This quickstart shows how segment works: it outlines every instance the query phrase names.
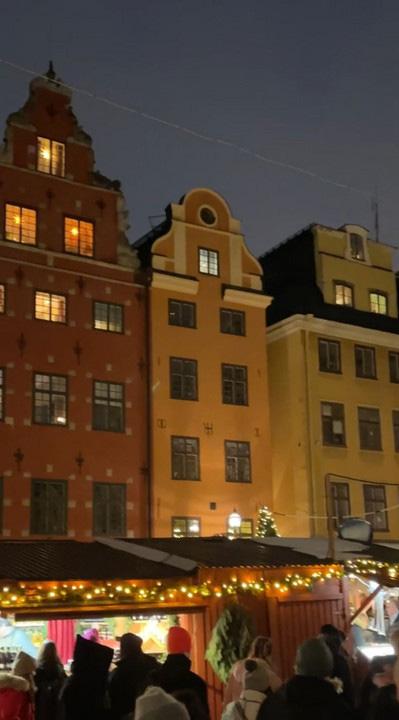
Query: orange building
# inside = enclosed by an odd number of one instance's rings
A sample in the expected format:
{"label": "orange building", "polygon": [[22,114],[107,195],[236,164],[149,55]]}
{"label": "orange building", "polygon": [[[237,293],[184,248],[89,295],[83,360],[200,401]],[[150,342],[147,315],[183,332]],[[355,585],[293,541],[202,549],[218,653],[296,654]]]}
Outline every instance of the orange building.
{"label": "orange building", "polygon": [[267,373],[265,343],[265,309],[270,300],[262,293],[262,271],[258,262],[248,251],[237,220],[233,218],[225,201],[212,190],[196,189],[187,194],[180,203],[168,206],[166,220],[135,244],[144,267],[150,271],[148,307],[150,375],[150,471],[153,512],[152,529],[153,536],[208,535],[226,532],[229,515],[235,510],[242,516],[241,534],[251,534],[259,505],[271,501],[271,482],[269,424],[267,405]]}
{"label": "orange building", "polygon": [[0,160],[0,423],[1,529],[4,537],[65,536],[87,539],[96,535],[145,535],[148,528],[147,482],[145,342],[145,294],[137,278],[137,261],[126,240],[126,211],[119,185],[95,171],[91,139],[78,124],[70,105],[70,92],[58,82],[51,66],[46,77],[32,80],[28,101],[18,112],[9,115]]}

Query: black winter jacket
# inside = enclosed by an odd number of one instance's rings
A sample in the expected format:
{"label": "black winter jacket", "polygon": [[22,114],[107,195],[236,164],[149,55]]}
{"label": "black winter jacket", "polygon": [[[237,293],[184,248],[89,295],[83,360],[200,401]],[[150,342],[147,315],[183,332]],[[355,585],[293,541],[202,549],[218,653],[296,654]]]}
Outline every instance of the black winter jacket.
{"label": "black winter jacket", "polygon": [[109,693],[113,719],[118,720],[129,713],[134,711],[137,697],[142,693],[146,686],[146,682],[150,673],[161,667],[159,663],[151,656],[146,654],[139,650],[136,654],[121,660],[117,663],[117,667],[112,671],[109,677]]}
{"label": "black winter jacket", "polygon": [[338,695],[330,682],[322,679],[297,675],[289,681],[276,693],[268,698],[261,706],[257,720],[352,720],[354,716],[342,698]]}
{"label": "black winter jacket", "polygon": [[191,671],[191,661],[185,654],[173,654],[167,656],[166,660],[159,670],[151,674],[150,679],[150,684],[158,686],[167,692],[172,693],[178,690],[192,690],[198,697],[208,717],[209,717],[209,710],[206,684],[200,676]]}

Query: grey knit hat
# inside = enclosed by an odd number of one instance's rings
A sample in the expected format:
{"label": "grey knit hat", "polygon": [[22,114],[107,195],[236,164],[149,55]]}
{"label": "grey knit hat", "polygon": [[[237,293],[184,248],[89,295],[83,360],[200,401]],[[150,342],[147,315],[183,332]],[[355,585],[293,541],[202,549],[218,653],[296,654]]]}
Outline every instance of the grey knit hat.
{"label": "grey knit hat", "polygon": [[296,658],[296,674],[304,676],[321,678],[330,677],[333,670],[333,656],[323,639],[313,638],[306,641],[298,647]]}
{"label": "grey knit hat", "polygon": [[137,698],[134,716],[135,720],[190,720],[188,712],[185,706],[163,690],[162,688],[152,686],[147,689],[144,694]]}

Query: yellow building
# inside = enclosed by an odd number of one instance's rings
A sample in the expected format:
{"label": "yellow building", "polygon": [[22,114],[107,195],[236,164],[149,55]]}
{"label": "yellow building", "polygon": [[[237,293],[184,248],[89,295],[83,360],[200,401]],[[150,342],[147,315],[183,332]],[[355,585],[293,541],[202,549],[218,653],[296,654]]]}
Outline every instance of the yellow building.
{"label": "yellow building", "polygon": [[261,257],[265,278],[265,289],[274,299],[268,310],[267,342],[273,465],[274,511],[287,513],[277,521],[282,534],[294,536],[325,534],[328,496],[335,517],[358,516],[371,520],[377,538],[399,538],[399,330],[396,279],[393,269],[393,247],[372,241],[363,227],[348,225],[336,230],[318,225],[313,225]]}
{"label": "yellow building", "polygon": [[262,289],[262,272],[260,264],[247,249],[238,220],[233,218],[225,201],[211,190],[197,189],[187,194],[178,204],[171,204],[167,209],[166,220],[135,244],[143,265],[149,272],[149,304],[150,424],[150,475],[153,536],[220,534],[227,531],[228,516],[235,510],[242,516],[241,534],[251,534],[259,505],[271,501],[271,465],[267,397],[267,374],[265,341],[265,309],[269,302]]}

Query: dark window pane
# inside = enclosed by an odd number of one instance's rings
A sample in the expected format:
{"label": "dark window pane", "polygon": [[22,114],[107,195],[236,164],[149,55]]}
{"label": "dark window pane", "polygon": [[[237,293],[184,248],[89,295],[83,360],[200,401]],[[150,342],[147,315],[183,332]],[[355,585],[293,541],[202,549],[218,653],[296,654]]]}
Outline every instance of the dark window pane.
{"label": "dark window pane", "polygon": [[32,480],[31,503],[31,530],[32,534],[62,535],[66,533],[66,514],[67,506],[66,483],[62,481],[48,481]]}
{"label": "dark window pane", "polygon": [[345,446],[345,433],[344,410],[343,404],[337,403],[331,403],[323,402],[321,405],[322,430],[323,444],[326,445]]}
{"label": "dark window pane", "polygon": [[172,455],[172,478],[179,480],[199,480],[199,442],[198,438],[179,437],[172,437],[171,441]]}
{"label": "dark window pane", "polygon": [[355,346],[355,356],[356,374],[358,377],[369,378],[373,379],[376,378],[376,371],[375,352],[374,348],[365,347],[361,346]]}
{"label": "dark window pane", "polygon": [[360,449],[378,450],[382,449],[380,418],[379,409],[360,407],[358,409],[359,437],[360,437]]}
{"label": "dark window pane", "polygon": [[389,352],[389,363],[390,377],[390,381],[395,383],[399,383],[399,352]]}
{"label": "dark window pane", "polygon": [[339,342],[319,339],[319,370],[326,372],[333,372],[337,373],[340,372],[340,346]]}
{"label": "dark window pane", "polygon": [[228,365],[222,365],[222,391],[223,403],[228,404],[246,405],[248,401],[247,384],[247,368],[242,366]]}
{"label": "dark window pane", "polygon": [[110,383],[99,381],[94,381],[93,428],[93,429],[120,432],[124,432],[124,393],[122,384]]}
{"label": "dark window pane", "polygon": [[248,442],[236,441],[225,441],[225,465],[226,481],[231,482],[251,482],[250,449],[250,445]]}
{"label": "dark window pane", "polygon": [[100,483],[94,483],[93,490],[93,532],[95,536],[105,535],[112,536],[124,536],[126,532],[126,488],[123,484]]}
{"label": "dark window pane", "polygon": [[245,313],[241,311],[237,311],[227,310],[221,309],[220,316],[221,332],[229,334],[240,335],[245,335]]}
{"label": "dark window pane", "polygon": [[386,506],[386,502],[385,487],[377,485],[364,485],[363,487],[365,510],[366,518],[372,525],[375,530],[388,530],[388,515],[385,510]]}
{"label": "dark window pane", "polygon": [[197,400],[197,362],[194,360],[190,360],[179,358],[170,358],[170,373],[171,395],[172,399]]}

